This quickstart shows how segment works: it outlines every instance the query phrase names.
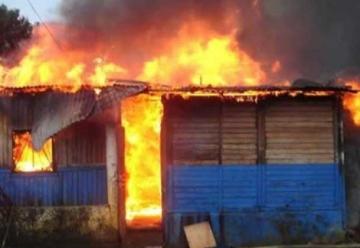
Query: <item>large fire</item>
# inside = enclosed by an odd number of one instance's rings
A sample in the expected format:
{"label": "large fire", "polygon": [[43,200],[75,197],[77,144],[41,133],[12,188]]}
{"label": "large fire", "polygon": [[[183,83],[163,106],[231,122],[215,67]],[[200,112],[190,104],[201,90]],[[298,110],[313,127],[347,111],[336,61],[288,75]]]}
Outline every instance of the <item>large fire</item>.
{"label": "large fire", "polygon": [[215,86],[236,85],[241,84],[251,86],[264,83],[266,76],[259,63],[255,61],[244,51],[240,49],[235,39],[235,30],[227,35],[220,35],[210,31],[207,27],[200,23],[195,22],[183,26],[174,40],[170,41],[170,45],[158,56],[144,63],[143,71],[138,77],[142,80],[150,81],[160,83],[167,83],[175,86],[187,84],[198,85],[211,85]]}
{"label": "large fire", "polygon": [[[44,85],[54,85],[68,91],[76,91],[83,85],[102,86],[106,85],[107,79],[115,75],[120,77],[125,73],[125,69],[120,66],[110,62],[106,62],[104,58],[88,54],[83,51],[75,50],[65,50],[56,46],[44,27],[39,27],[35,29],[34,38],[25,50],[21,59],[15,66],[10,67],[0,66],[0,85],[5,86],[20,87]],[[63,32],[61,26],[54,26],[54,29]]]}
{"label": "large fire", "polygon": [[[261,64],[252,59],[238,44],[235,37],[236,29],[226,34],[220,34],[214,31],[205,23],[194,20],[183,25],[179,30],[175,38],[168,40],[167,45],[159,49],[157,53],[143,62],[141,67],[133,70],[98,53],[97,44],[94,44],[94,51],[86,51],[71,48],[64,44],[59,48],[47,33],[46,29],[40,27],[36,28],[33,40],[16,66],[8,67],[0,67],[0,85],[18,87],[38,85],[56,85],[66,91],[75,91],[84,84],[99,87],[106,85],[106,78],[133,78],[159,84],[164,84],[172,86],[182,86],[190,84],[220,86],[242,84],[252,86],[266,82],[266,74],[263,70]],[[149,226],[160,223],[161,218],[160,137],[160,126],[162,114],[162,105],[159,97],[148,98],[143,96],[124,101],[122,112],[122,118],[126,136],[125,163],[127,178],[126,218],[129,225],[138,225]],[[64,32],[63,26],[51,25],[56,34]],[[273,74],[282,68],[279,61],[274,61]],[[43,162],[39,160],[39,167],[43,166]]]}
{"label": "large fire", "polygon": [[49,171],[53,171],[52,162],[53,157],[52,150],[52,140],[50,139],[46,141],[41,150],[37,151],[33,148],[31,136],[30,132],[23,132],[19,133],[13,133],[13,160],[15,165],[14,170],[16,172],[26,172]]}
{"label": "large fire", "polygon": [[161,217],[161,198],[160,153],[160,135],[162,111],[162,105],[159,97],[155,96],[140,95],[136,97],[125,100],[122,105],[122,122],[125,129],[125,137],[126,141],[125,152],[125,165],[128,176],[127,181],[126,218],[129,225],[139,227],[150,226],[160,223]]}
{"label": "large fire", "polygon": [[[139,56],[143,59],[138,67],[127,66],[126,58],[122,60],[122,51],[113,50],[109,46],[109,56],[100,51],[108,44],[93,44],[93,50],[75,48],[63,42],[60,48],[49,35],[44,27],[35,28],[34,38],[22,53],[21,57],[15,66],[0,66],[0,85],[18,87],[40,85],[55,85],[65,91],[76,91],[83,85],[90,85],[96,87],[105,86],[108,78],[128,78],[148,81],[154,84],[163,84],[174,87],[178,86],[193,85],[231,86],[239,85],[252,86],[266,83],[269,78],[269,74],[275,74],[282,70],[283,66],[280,61],[276,60],[269,64],[264,65],[255,60],[241,47],[236,39],[236,28],[226,33],[218,33],[209,26],[199,20],[193,20],[184,24],[175,35],[164,44],[158,46],[155,41],[151,48],[152,52],[147,56]],[[122,105],[122,120],[126,135],[125,153],[126,181],[127,192],[126,201],[126,218],[129,225],[138,225],[153,226],[161,221],[160,127],[162,115],[162,105],[159,97],[138,96],[127,100]],[[14,143],[24,143],[20,148],[31,151],[32,160],[16,155],[17,166],[23,171],[35,170],[28,161],[35,161],[39,170],[50,170],[48,160],[38,159],[33,159],[37,153],[31,150],[29,135],[17,137]],[[64,28],[58,25],[52,25],[51,27],[56,36],[66,35]],[[46,143],[44,148],[49,156],[51,143]],[[357,109],[360,105],[360,100],[354,103]],[[357,118],[360,125],[360,115]],[[347,106],[351,103],[344,102]]]}

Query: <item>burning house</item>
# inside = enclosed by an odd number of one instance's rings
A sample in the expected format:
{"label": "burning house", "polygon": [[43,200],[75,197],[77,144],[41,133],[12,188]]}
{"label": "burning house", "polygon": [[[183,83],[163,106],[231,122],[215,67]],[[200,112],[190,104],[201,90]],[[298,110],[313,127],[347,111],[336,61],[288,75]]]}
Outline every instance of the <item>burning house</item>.
{"label": "burning house", "polygon": [[[154,229],[163,233],[164,239],[158,241],[169,247],[185,247],[186,243],[183,227],[206,220],[210,223],[218,245],[235,246],[251,244],[304,242],[343,231],[345,226],[345,205],[343,163],[342,95],[350,89],[336,86],[320,87],[195,87],[166,90],[150,88],[144,83],[118,82],[102,88],[80,88],[74,93],[50,87],[3,88],[1,99],[1,166],[0,185],[4,196],[10,201],[14,213],[6,226],[10,242],[67,240],[112,242],[120,239],[126,244],[130,230],[144,231]],[[137,119],[140,112],[143,119]]]}
{"label": "burning house", "polygon": [[165,237],[169,245],[183,247],[185,243],[183,229],[186,225],[204,221],[211,223],[217,242],[230,247],[236,247],[241,245],[304,242],[328,235],[333,235],[344,230],[345,214],[341,94],[345,89],[329,87],[315,90],[290,88],[286,90],[273,89],[251,91],[238,89],[233,92],[222,91],[220,95],[204,96],[193,94],[185,98],[180,94],[171,94],[164,98],[163,137],[163,172]]}
{"label": "burning house", "polygon": [[0,97],[1,107],[1,156],[0,183],[3,205],[12,211],[3,211],[2,238],[17,243],[56,241],[73,240],[116,240],[118,233],[118,174],[119,144],[117,143],[120,130],[119,107],[119,99],[144,91],[145,85],[124,82],[101,88],[80,87],[75,93],[62,88],[44,87],[2,88]]}
{"label": "burning house", "polygon": [[[142,239],[149,245],[163,245],[167,247],[186,247],[185,226],[205,221],[209,223],[217,244],[231,246],[259,244],[304,243],[310,241],[326,242],[326,238],[341,236],[349,227],[360,230],[359,139],[352,137],[360,125],[360,97],[348,88],[348,84],[359,85],[359,70],[352,79],[339,71],[359,64],[358,56],[350,57],[358,52],[358,42],[354,35],[358,29],[358,15],[353,1],[328,4],[328,0],[318,1],[155,1],[114,0],[110,1],[66,0],[59,5],[62,21],[34,27],[33,38],[19,46],[19,50],[0,61],[0,200],[4,206],[3,236],[11,243],[73,241],[119,242],[133,248]],[[343,126],[344,112],[353,126],[346,136]],[[292,80],[299,77],[317,80],[324,84],[305,81],[291,85]],[[346,146],[343,137],[347,138],[352,147]],[[115,80],[111,78],[132,79],[137,81]],[[160,237],[153,244],[148,239]],[[345,46],[337,50],[339,43]]]}

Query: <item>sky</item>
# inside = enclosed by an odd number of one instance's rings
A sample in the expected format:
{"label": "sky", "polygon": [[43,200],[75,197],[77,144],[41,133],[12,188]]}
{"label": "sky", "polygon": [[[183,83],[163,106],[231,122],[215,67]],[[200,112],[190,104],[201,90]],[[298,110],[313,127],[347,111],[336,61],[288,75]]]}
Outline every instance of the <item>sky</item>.
{"label": "sky", "polygon": [[[59,19],[56,8],[59,4],[61,0],[30,0],[32,4],[35,8],[41,17],[43,21],[53,21]],[[20,10],[21,15],[22,15],[28,18],[32,23],[39,22],[39,19],[34,12],[30,6],[28,2],[28,0],[0,0],[0,4],[4,4],[10,8],[16,8]]]}

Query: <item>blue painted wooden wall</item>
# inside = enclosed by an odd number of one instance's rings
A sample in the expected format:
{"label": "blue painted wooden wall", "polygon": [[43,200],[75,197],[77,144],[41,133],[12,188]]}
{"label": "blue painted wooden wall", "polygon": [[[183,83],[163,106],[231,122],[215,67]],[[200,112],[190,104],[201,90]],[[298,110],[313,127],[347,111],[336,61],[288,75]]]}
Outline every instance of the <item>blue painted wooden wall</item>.
{"label": "blue painted wooden wall", "polygon": [[101,166],[77,167],[65,168],[61,168],[57,171],[53,173],[13,173],[8,169],[0,169],[0,186],[9,196],[16,206],[51,206],[92,205],[107,204],[107,199],[106,172],[105,165]]}
{"label": "blue painted wooden wall", "polygon": [[235,246],[251,244],[261,244],[303,242],[322,235],[340,230],[344,227],[344,190],[342,177],[339,167],[335,164],[316,164],[278,165],[273,164],[269,165],[213,165],[169,166],[167,173],[167,185],[165,221],[166,240],[170,246],[183,246],[184,242],[183,226],[205,220],[210,221],[218,242],[228,246]]}

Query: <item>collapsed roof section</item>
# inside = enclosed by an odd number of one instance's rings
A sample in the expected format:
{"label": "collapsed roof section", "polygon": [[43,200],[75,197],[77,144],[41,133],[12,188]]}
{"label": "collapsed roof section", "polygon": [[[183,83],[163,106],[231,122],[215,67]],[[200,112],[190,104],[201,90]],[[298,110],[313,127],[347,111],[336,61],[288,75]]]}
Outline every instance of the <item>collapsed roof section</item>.
{"label": "collapsed roof section", "polygon": [[[4,88],[0,90],[0,110],[10,116],[14,123],[19,122],[23,122],[21,126],[31,130],[32,134],[32,141],[35,149],[40,149],[46,140],[63,129],[74,123],[88,118],[117,105],[122,99],[145,91],[147,87],[146,83],[131,81],[116,81],[105,87],[95,88],[85,86],[74,92],[68,92],[55,86],[23,87],[25,88]],[[19,113],[13,109],[22,109],[21,113],[29,116],[23,116],[19,118]],[[23,101],[26,97],[29,101]]]}

